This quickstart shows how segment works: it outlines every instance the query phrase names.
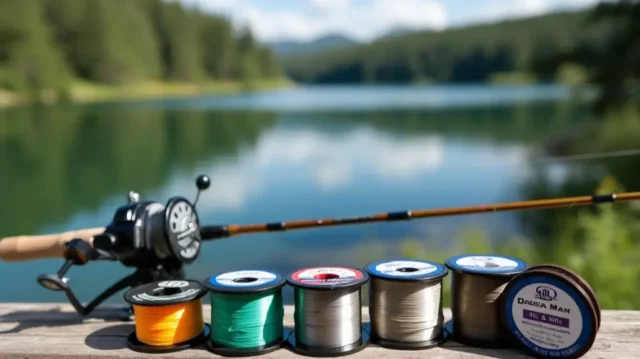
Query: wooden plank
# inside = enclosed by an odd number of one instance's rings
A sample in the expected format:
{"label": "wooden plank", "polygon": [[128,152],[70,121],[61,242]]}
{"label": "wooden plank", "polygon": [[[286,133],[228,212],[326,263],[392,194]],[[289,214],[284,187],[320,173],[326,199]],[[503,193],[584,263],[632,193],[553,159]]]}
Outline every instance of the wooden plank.
{"label": "wooden plank", "polygon": [[[133,322],[122,321],[121,315],[114,307],[108,306],[96,311],[90,318],[81,318],[68,304],[26,304],[0,303],[0,359],[11,358],[33,358],[37,359],[54,358],[101,358],[149,358],[150,356],[129,350],[126,346],[126,338],[134,327]],[[593,348],[584,358],[640,358],[640,311],[603,311],[602,324]],[[517,350],[487,350],[464,346],[449,340],[440,347],[421,351],[405,351],[391,350],[371,345],[361,352],[348,356],[348,358],[384,359],[407,358],[440,358],[444,359],[463,358],[529,358],[525,354]],[[220,357],[201,348],[181,352],[154,356],[165,358],[213,358]],[[259,358],[302,358],[285,348]],[[293,328],[293,306],[286,306],[285,326]],[[209,322],[209,305],[205,305],[205,321]],[[366,323],[369,319],[366,306],[363,310],[363,318]],[[449,309],[445,309],[446,320],[450,320],[451,314]]]}

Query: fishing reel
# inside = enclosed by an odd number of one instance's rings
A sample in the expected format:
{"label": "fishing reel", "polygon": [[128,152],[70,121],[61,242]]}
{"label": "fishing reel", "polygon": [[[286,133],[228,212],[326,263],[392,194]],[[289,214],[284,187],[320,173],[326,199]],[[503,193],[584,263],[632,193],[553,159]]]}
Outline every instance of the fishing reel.
{"label": "fishing reel", "polygon": [[[110,224],[106,226],[103,233],[93,236],[92,243],[83,239],[76,238],[66,243],[64,253],[65,261],[56,274],[43,274],[37,277],[38,284],[49,290],[64,292],[70,302],[78,313],[84,316],[92,312],[100,303],[120,291],[158,280],[184,279],[183,266],[194,262],[199,256],[202,240],[200,224],[195,207],[201,191],[210,187],[210,178],[202,174],[196,179],[197,195],[193,204],[185,198],[178,196],[170,198],[166,204],[152,201],[140,201],[138,193],[132,192],[128,193],[128,203],[117,209]],[[92,261],[117,261],[127,267],[132,267],[136,270],[115,283],[105,290],[84,307],[72,291],[69,278],[64,277],[73,266],[83,266]]]}

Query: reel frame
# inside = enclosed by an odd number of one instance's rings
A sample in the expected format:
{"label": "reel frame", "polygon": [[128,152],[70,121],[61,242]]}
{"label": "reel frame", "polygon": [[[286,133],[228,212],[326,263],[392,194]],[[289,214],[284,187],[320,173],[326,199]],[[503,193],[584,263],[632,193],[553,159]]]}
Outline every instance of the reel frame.
{"label": "reel frame", "polygon": [[[202,239],[199,220],[195,206],[201,191],[208,189],[211,180],[205,175],[199,175],[196,181],[198,191],[193,204],[185,198],[180,196],[171,197],[165,205],[152,201],[140,201],[137,193],[129,191],[127,204],[120,207],[116,210],[112,220],[103,233],[94,236],[92,244],[77,238],[70,241],[65,245],[64,257],[65,261],[55,274],[42,274],[37,277],[37,283],[47,290],[64,292],[68,300],[79,315],[87,316],[104,301],[120,291],[158,280],[184,279],[184,266],[192,263],[199,257]],[[125,276],[100,293],[86,305],[82,304],[73,291],[69,278],[64,275],[74,266],[83,266],[92,261],[118,261],[126,267],[135,267],[135,271]]]}

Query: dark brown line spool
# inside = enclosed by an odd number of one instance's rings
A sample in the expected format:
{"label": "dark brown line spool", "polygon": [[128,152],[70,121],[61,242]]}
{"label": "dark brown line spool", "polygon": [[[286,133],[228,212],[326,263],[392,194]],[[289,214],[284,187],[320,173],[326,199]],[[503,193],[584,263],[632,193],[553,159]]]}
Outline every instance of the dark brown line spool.
{"label": "dark brown line spool", "polygon": [[601,322],[601,307],[597,295],[594,290],[588,282],[582,277],[577,273],[568,268],[555,264],[546,264],[536,265],[529,268],[529,269],[546,269],[555,271],[566,275],[571,277],[580,284],[581,284],[586,293],[588,294],[596,309],[597,321],[597,326],[599,330]]}
{"label": "dark brown line spool", "polygon": [[[574,272],[560,266],[546,264],[529,268],[512,279],[503,291],[504,295],[501,299],[503,322],[509,333],[522,351],[537,358],[546,359],[550,358],[573,359],[579,358],[586,354],[594,344],[600,326],[599,311],[599,304],[594,300],[595,294],[586,281]],[[581,331],[572,345],[553,354],[547,353],[553,350],[543,348],[536,342],[531,341],[519,328],[514,328],[509,322],[516,323],[512,315],[513,313],[510,309],[515,296],[512,292],[514,288],[520,291],[524,289],[522,282],[530,285],[536,283],[530,279],[532,277],[546,278],[561,283],[575,292],[580,298],[574,298],[569,295],[579,309],[580,305],[575,301],[582,300],[586,306],[588,317],[593,325],[586,328],[583,318]],[[575,349],[575,343],[579,343],[579,349]],[[540,282],[543,286],[546,282]],[[587,333],[583,338],[583,332]]]}

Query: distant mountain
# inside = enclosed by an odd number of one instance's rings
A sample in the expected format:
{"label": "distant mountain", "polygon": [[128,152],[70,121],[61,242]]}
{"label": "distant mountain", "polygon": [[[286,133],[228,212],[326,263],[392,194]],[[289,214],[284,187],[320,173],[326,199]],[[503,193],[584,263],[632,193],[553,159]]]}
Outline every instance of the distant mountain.
{"label": "distant mountain", "polygon": [[397,37],[409,34],[417,31],[415,30],[399,27],[393,29],[386,33],[381,36],[378,37],[378,39]]}
{"label": "distant mountain", "polygon": [[277,41],[265,44],[278,56],[284,56],[306,54],[320,51],[333,50],[357,44],[359,43],[343,35],[330,35],[328,36],[324,36],[308,42],[286,41]]}

